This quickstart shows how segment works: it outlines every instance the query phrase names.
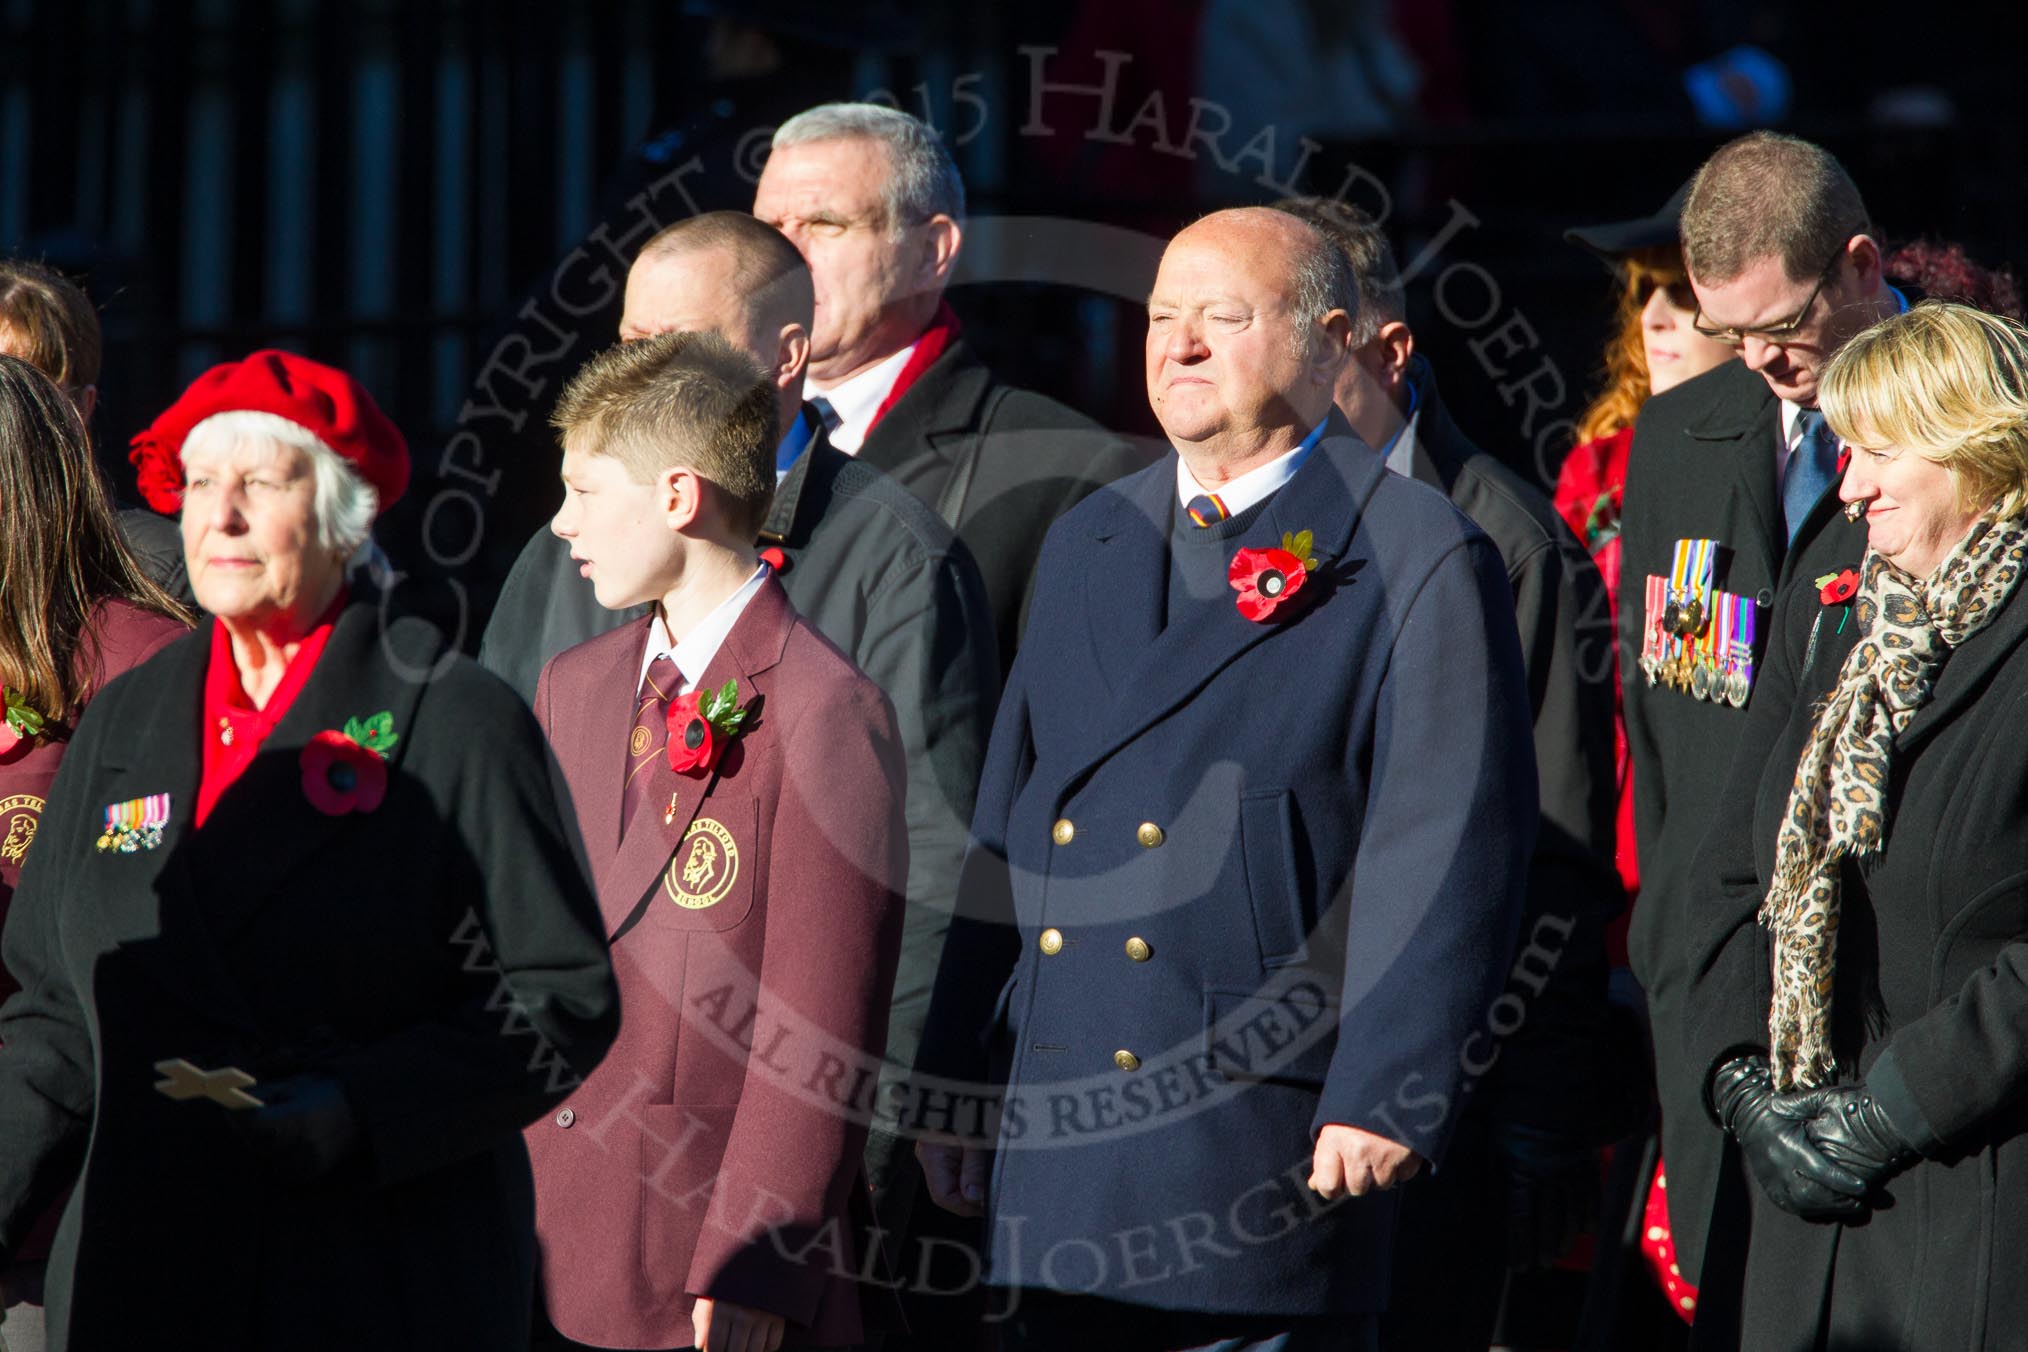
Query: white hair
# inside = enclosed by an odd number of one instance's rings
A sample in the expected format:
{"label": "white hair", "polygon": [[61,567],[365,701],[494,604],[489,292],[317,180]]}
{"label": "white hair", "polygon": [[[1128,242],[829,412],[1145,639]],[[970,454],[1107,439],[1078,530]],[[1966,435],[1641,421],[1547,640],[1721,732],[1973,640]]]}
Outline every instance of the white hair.
{"label": "white hair", "polygon": [[371,562],[377,555],[371,544],[371,530],[378,508],[378,493],[352,467],[310,430],[293,421],[271,413],[247,410],[217,413],[197,424],[184,440],[183,454],[186,458],[196,450],[228,453],[250,443],[267,443],[296,448],[308,456],[314,472],[313,510],[319,544],[356,562]]}
{"label": "white hair", "polygon": [[776,130],[770,146],[777,150],[840,139],[863,138],[877,141],[886,146],[892,171],[882,189],[889,233],[897,238],[906,227],[942,214],[962,223],[965,212],[965,189],[957,168],[944,143],[929,126],[908,113],[877,103],[835,102],[816,106],[788,119]]}

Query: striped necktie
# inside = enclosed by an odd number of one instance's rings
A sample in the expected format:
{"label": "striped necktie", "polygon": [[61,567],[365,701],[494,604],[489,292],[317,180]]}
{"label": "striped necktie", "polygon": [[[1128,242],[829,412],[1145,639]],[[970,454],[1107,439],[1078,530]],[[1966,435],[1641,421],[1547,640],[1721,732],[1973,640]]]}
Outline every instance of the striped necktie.
{"label": "striped necktie", "polygon": [[637,698],[638,707],[628,746],[627,775],[624,786],[621,825],[622,839],[652,778],[652,766],[656,757],[662,755],[667,743],[667,712],[670,701],[680,692],[682,680],[680,669],[671,657],[664,653],[650,664]]}
{"label": "striped necktie", "polygon": [[1199,528],[1209,527],[1230,518],[1231,514],[1222,498],[1215,494],[1194,496],[1186,505],[1185,512]]}

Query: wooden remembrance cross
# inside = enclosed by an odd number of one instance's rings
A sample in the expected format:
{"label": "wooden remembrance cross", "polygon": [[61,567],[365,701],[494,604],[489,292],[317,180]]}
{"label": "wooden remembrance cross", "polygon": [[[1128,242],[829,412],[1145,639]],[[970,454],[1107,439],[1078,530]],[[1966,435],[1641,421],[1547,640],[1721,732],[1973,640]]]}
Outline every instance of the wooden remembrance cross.
{"label": "wooden remembrance cross", "polygon": [[177,1058],[154,1063],[154,1070],[167,1077],[153,1085],[156,1090],[174,1100],[182,1101],[197,1098],[208,1098],[228,1109],[239,1110],[261,1107],[263,1101],[243,1091],[257,1083],[253,1076],[234,1066],[206,1072],[185,1059]]}

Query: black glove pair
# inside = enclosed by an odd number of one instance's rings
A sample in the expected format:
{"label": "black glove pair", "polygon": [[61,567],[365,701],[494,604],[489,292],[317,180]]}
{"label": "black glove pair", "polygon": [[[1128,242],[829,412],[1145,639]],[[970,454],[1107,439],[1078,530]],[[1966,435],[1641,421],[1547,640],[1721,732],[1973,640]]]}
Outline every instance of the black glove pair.
{"label": "black glove pair", "polygon": [[1861,1085],[1783,1093],[1775,1090],[1767,1059],[1743,1055],[1725,1063],[1714,1073],[1710,1100],[1721,1124],[1734,1136],[1762,1189],[1776,1205],[1808,1220],[1855,1220],[1865,1212],[1869,1193],[1920,1158],[1880,1105]]}
{"label": "black glove pair", "polygon": [[1586,1140],[1563,1133],[1506,1122],[1497,1129],[1494,1142],[1507,1174],[1508,1267],[1518,1270],[1546,1268],[1563,1256],[1579,1234],[1594,1225],[1601,1202],[1599,1151]]}
{"label": "black glove pair", "polygon": [[356,1116],[340,1082],[328,1074],[306,1073],[259,1083],[250,1091],[262,1101],[262,1107],[229,1112],[229,1120],[253,1155],[280,1181],[297,1184],[311,1183],[332,1173],[357,1151],[361,1138]]}

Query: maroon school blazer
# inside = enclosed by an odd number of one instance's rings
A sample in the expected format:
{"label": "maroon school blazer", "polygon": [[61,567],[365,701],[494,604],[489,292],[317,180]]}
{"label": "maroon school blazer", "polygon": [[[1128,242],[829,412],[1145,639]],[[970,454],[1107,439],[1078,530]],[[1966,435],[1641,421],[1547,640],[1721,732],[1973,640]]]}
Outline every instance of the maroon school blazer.
{"label": "maroon school blazer", "polygon": [[552,1323],[572,1340],[609,1347],[687,1347],[693,1301],[700,1296],[760,1308],[789,1320],[789,1346],[858,1343],[863,1320],[855,1277],[878,1261],[861,1240],[865,1188],[861,1159],[898,955],[907,848],[903,810],[903,764],[892,710],[882,692],[794,611],[777,581],[768,578],[733,626],[698,689],[716,689],[732,678],[752,714],[709,778],[675,774],[664,755],[622,841],[620,814],[647,619],[564,651],[543,670],[534,710],[565,775],[609,937],[622,997],[622,1032],[605,1060],[561,1107],[525,1133],[535,1174],[542,1288]]}

